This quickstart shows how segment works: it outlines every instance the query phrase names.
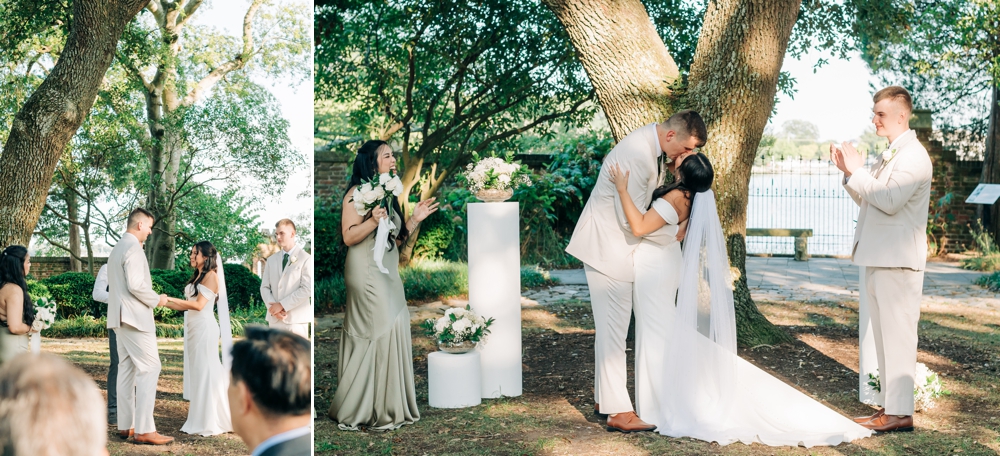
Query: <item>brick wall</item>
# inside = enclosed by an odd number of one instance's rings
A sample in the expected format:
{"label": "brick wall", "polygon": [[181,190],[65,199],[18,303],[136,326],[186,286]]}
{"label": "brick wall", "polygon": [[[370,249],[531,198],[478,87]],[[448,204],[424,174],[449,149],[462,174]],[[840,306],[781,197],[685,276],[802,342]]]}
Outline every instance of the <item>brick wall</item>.
{"label": "brick wall", "polygon": [[[36,279],[43,279],[70,271],[70,257],[33,257],[30,259],[32,264],[30,274]],[[107,263],[107,257],[95,257],[94,260],[95,275],[101,266]],[[83,261],[83,272],[89,272],[89,271],[86,261]]]}
{"label": "brick wall", "polygon": [[325,203],[334,198],[340,198],[346,189],[349,168],[354,160],[352,155],[334,152],[316,152],[314,159],[314,195],[318,203]]}
{"label": "brick wall", "polygon": [[[943,253],[959,253],[975,247],[968,226],[977,220],[977,205],[963,202],[979,183],[982,167],[982,161],[958,161],[955,151],[945,149],[940,141],[930,139],[932,131],[930,111],[916,110],[910,126],[917,132],[918,137],[929,153],[934,169],[931,191],[930,213],[933,218],[929,223],[931,227],[931,241],[936,243]],[[950,203],[942,204],[941,199],[949,193],[952,194]]]}

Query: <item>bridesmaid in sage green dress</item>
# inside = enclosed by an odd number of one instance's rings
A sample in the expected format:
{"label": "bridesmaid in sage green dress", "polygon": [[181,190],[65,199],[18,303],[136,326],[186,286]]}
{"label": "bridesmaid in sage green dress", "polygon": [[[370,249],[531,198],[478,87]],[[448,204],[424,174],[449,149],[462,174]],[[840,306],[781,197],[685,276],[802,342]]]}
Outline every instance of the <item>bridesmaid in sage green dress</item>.
{"label": "bridesmaid in sage green dress", "polygon": [[[413,375],[410,322],[403,286],[398,269],[399,249],[419,223],[439,208],[433,197],[416,205],[410,218],[404,224],[399,203],[393,198],[391,211],[378,206],[363,216],[357,213],[352,198],[354,187],[375,176],[396,169],[396,160],[389,145],[382,141],[370,141],[362,145],[354,161],[350,184],[343,201],[342,232],[348,251],[344,272],[346,288],[346,313],[339,347],[338,384],[329,412],[341,430],[357,430],[361,428],[380,430],[394,430],[405,424],[411,424],[419,419]],[[391,250],[386,252],[382,262],[388,273],[381,273],[373,257],[376,230],[380,219],[388,216],[395,227],[390,236]]]}

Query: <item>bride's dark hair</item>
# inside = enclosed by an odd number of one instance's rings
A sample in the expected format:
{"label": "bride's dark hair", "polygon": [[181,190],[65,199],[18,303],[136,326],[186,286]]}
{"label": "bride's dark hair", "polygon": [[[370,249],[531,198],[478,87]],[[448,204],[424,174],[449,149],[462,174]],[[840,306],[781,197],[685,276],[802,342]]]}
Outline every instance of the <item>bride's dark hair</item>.
{"label": "bride's dark hair", "polygon": [[201,268],[196,268],[188,284],[193,284],[194,292],[193,298],[199,296],[198,286],[202,281],[209,271],[216,271],[221,265],[217,264],[216,260],[218,252],[212,243],[208,241],[200,241],[193,246],[206,258]]}
{"label": "bride's dark hair", "polygon": [[[378,150],[383,146],[389,147],[387,142],[379,140],[371,140],[364,143],[359,149],[353,164],[351,177],[344,195],[346,198],[348,192],[354,187],[361,184],[364,181],[369,181],[378,174]],[[397,236],[390,235],[390,251],[395,245],[395,240],[399,240],[405,242],[409,234],[406,223],[402,223]],[[391,204],[393,209],[400,218],[400,220],[405,220],[397,197],[393,196]],[[364,216],[364,220],[368,220],[371,216],[370,212]]]}
{"label": "bride's dark hair", "polygon": [[33,324],[35,316],[35,312],[34,305],[27,291],[27,285],[24,273],[24,264],[28,251],[25,247],[18,245],[12,245],[3,250],[0,254],[0,287],[8,283],[14,284],[20,287],[23,293],[23,312],[22,321],[29,326]]}
{"label": "bride's dark hair", "polygon": [[682,190],[687,198],[691,199],[694,193],[700,193],[710,189],[714,180],[714,170],[710,162],[705,155],[699,152],[695,154],[687,156],[677,169],[678,177],[676,181],[670,184],[659,186],[653,192],[650,205],[652,207],[652,202],[673,190],[678,189]]}

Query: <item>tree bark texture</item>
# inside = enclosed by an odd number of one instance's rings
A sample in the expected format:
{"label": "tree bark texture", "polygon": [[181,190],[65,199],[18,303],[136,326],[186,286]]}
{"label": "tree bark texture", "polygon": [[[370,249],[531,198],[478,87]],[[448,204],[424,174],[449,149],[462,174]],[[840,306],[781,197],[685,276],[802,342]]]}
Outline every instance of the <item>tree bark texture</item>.
{"label": "tree bark texture", "polygon": [[746,278],[746,229],[749,183],[752,165],[763,132],[772,111],[779,76],[792,29],[797,19],[801,0],[730,0],[709,2],[690,73],[688,93],[690,107],[699,111],[706,121],[708,132],[708,142],[702,151],[711,159],[715,172],[714,190],[732,267],[739,268],[740,276],[734,294],[739,338],[742,345],[766,344],[788,339],[787,335],[770,324],[759,311],[751,298]]}
{"label": "tree bark texture", "polygon": [[[81,248],[80,226],[74,223],[68,222],[68,238],[70,250],[70,271],[77,272],[82,272],[82,264],[80,260]],[[74,191],[67,187],[64,191],[64,198],[67,208],[67,217],[71,220],[79,220],[79,213],[78,209],[79,201]]]}
{"label": "tree bark texture", "polygon": [[678,67],[660,38],[641,1],[637,0],[543,0],[564,26],[596,93],[608,120],[614,139],[618,141],[637,128],[652,122],[661,122],[672,114],[671,97],[671,86],[679,77]]}
{"label": "tree bark texture", "polygon": [[[991,104],[989,121],[986,138],[982,172],[980,182],[996,184],[1000,182],[1000,84],[994,83],[991,91]],[[984,228],[992,235],[994,240],[1000,239],[1000,209],[995,205],[982,207],[988,207],[989,220],[984,220]]]}
{"label": "tree bark texture", "polygon": [[105,73],[110,65],[119,39],[126,25],[138,13],[148,0],[120,0],[116,1],[74,0],[73,5],[73,18],[65,47],[59,59],[45,80],[31,96],[15,117],[10,134],[0,156],[0,245],[28,244],[43,209],[56,166],[68,143],[82,123],[92,107]]}

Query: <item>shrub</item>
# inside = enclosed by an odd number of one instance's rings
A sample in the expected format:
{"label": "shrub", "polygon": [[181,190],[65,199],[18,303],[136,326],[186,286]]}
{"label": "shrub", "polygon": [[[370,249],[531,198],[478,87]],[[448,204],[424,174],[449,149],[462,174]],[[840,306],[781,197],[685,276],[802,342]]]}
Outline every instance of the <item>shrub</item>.
{"label": "shrub", "polygon": [[456,229],[455,224],[452,219],[453,216],[452,211],[442,208],[428,217],[421,224],[417,242],[415,243],[413,254],[414,258],[437,259],[443,258],[456,233]]}
{"label": "shrub", "polygon": [[316,277],[322,279],[338,274],[342,275],[347,254],[347,247],[343,242],[341,231],[341,211],[342,202],[338,197],[323,205],[317,199],[314,214],[315,242],[316,253],[315,258]]}
{"label": "shrub", "polygon": [[99,338],[108,337],[106,317],[95,318],[91,315],[81,315],[68,318],[57,319],[50,328],[43,330],[41,335],[45,337],[60,338],[77,338],[90,337]]}
{"label": "shrub", "polygon": [[260,293],[261,279],[248,269],[242,265],[236,264],[225,264],[224,268],[229,304],[231,312],[235,310],[242,310],[251,311],[258,307],[263,307],[264,303]]}
{"label": "shrub", "polygon": [[554,285],[558,283],[558,280],[551,278],[549,272],[536,265],[532,266],[526,266],[521,268],[520,275],[522,289],[535,288],[545,286]]}
{"label": "shrub", "polygon": [[343,276],[335,273],[331,276],[317,280],[314,284],[314,292],[316,303],[316,308],[326,312],[336,313],[343,312],[346,304],[346,288]]}
{"label": "shrub", "polygon": [[436,260],[421,260],[412,262],[409,267],[403,268],[400,272],[407,300],[422,300],[468,294],[468,269],[467,264]]}
{"label": "shrub", "polygon": [[244,335],[244,330],[245,326],[253,324],[263,325],[267,326],[266,317],[266,307],[261,301],[260,304],[247,307],[243,307],[238,309],[230,309],[230,318],[232,334],[236,338]]}
{"label": "shrub", "polygon": [[978,255],[973,257],[962,260],[962,267],[965,269],[981,271],[987,272],[1000,270],[1000,250],[997,246],[988,230],[984,229],[980,221],[977,227],[970,227],[970,232],[977,246]]}
{"label": "shrub", "polygon": [[50,293],[51,297],[57,304],[57,316],[61,318],[70,318],[80,316],[90,316],[98,318],[106,314],[107,308],[105,304],[93,300],[92,296],[95,280],[89,273],[79,272],[67,272],[43,280]]}

